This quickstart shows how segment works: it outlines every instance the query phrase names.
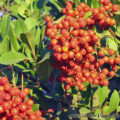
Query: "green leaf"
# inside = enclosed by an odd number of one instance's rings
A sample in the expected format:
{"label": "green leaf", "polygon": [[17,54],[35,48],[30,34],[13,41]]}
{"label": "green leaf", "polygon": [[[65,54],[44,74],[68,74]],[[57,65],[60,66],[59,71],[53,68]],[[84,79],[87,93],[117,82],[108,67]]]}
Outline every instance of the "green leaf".
{"label": "green leaf", "polygon": [[98,108],[97,110],[96,108],[95,115],[101,114],[101,109]]}
{"label": "green leaf", "polygon": [[114,92],[113,91],[112,95],[110,99],[109,108],[109,113],[113,113],[111,112],[115,111],[115,108],[116,110],[119,104],[119,94],[115,89]]}
{"label": "green leaf", "polygon": [[46,26],[44,24],[41,29],[41,33],[40,42],[42,42],[44,38],[46,30]]}
{"label": "green leaf", "polygon": [[37,63],[37,70],[39,75],[41,79],[46,80],[48,80],[50,74],[52,70],[52,69],[49,58],[50,58],[50,52],[49,52],[47,53],[46,53],[42,59]]}
{"label": "green leaf", "polygon": [[37,104],[34,104],[32,108],[34,112],[38,110],[39,110],[39,106],[41,105]]}
{"label": "green leaf", "polygon": [[103,103],[108,96],[109,92],[109,91],[108,87],[99,87],[98,90],[98,97],[100,106],[102,106]]}
{"label": "green leaf", "polygon": [[0,55],[1,55],[9,51],[9,41],[8,36],[5,36],[1,43],[0,44]]}
{"label": "green leaf", "polygon": [[27,26],[28,30],[30,30],[37,25],[37,21],[35,19],[31,18],[27,18],[25,21],[25,23]]}
{"label": "green leaf", "polygon": [[117,107],[117,112],[120,112],[120,106]]}
{"label": "green leaf", "polygon": [[118,45],[115,41],[113,37],[111,38],[107,38],[107,43],[108,47],[115,50],[116,52],[118,49]]}
{"label": "green leaf", "polygon": [[16,5],[12,5],[11,8],[12,13],[18,17],[18,6]]}
{"label": "green leaf", "polygon": [[47,13],[49,13],[52,8],[48,6],[45,6],[44,12]]}
{"label": "green leaf", "polygon": [[39,76],[41,80],[48,80],[51,72],[52,70],[51,63],[50,65],[50,61],[51,60],[47,59],[45,60],[41,63],[37,64],[37,73]]}
{"label": "green leaf", "polygon": [[34,0],[26,0],[26,2],[27,6],[31,4],[33,1]]}
{"label": "green leaf", "polygon": [[92,13],[91,11],[89,12],[87,12],[84,17],[85,19],[89,16],[93,14]]}
{"label": "green leaf", "polygon": [[18,4],[22,4],[24,2],[21,0],[13,0]]}
{"label": "green leaf", "polygon": [[36,64],[40,64],[43,63],[45,61],[50,58],[50,52],[49,52],[47,53],[46,53],[42,59],[43,60],[41,60]]}
{"label": "green leaf", "polygon": [[21,16],[25,18],[26,18],[25,12],[27,9],[27,8],[26,4],[20,4],[22,5],[18,6],[18,11]]}
{"label": "green leaf", "polygon": [[8,33],[8,29],[10,24],[11,19],[9,15],[4,15],[1,22],[1,26],[0,26],[2,38],[4,38],[7,33]]}
{"label": "green leaf", "polygon": [[31,50],[30,49],[26,47],[25,49],[25,53],[28,58],[32,58],[30,59],[33,60]]}
{"label": "green leaf", "polygon": [[27,26],[23,20],[17,20],[15,24],[15,32],[17,37],[20,37],[20,34],[26,32],[28,32],[28,30]]}
{"label": "green leaf", "polygon": [[19,68],[19,69],[26,70],[27,68],[23,65],[19,64],[15,64],[13,65]]}
{"label": "green leaf", "polygon": [[38,28],[36,32],[36,44],[38,47],[41,41],[40,37],[41,35],[41,30],[38,26]]}
{"label": "green leaf", "polygon": [[8,52],[4,54],[0,57],[0,64],[9,65],[18,63],[25,60],[25,59],[29,59],[23,54],[18,52]]}
{"label": "green leaf", "polygon": [[58,12],[62,11],[62,8],[59,4],[58,0],[50,0],[50,2],[60,11]]}
{"label": "green leaf", "polygon": [[20,47],[18,42],[16,38],[15,32],[13,28],[13,25],[11,23],[8,31],[8,35],[11,43],[16,51],[18,51]]}
{"label": "green leaf", "polygon": [[20,36],[21,39],[24,44],[31,50],[34,57],[35,57],[35,45],[36,43],[34,33],[33,31],[29,31],[31,32],[22,33]]}
{"label": "green leaf", "polygon": [[83,107],[81,108],[80,108],[79,112],[82,114],[86,114],[91,112],[91,110],[87,108]]}
{"label": "green leaf", "polygon": [[96,0],[92,0],[91,5],[92,8],[98,8],[99,6],[98,1]]}
{"label": "green leaf", "polygon": [[58,20],[57,18],[57,22],[56,20],[55,23],[59,23],[61,20],[61,19],[65,18],[65,15],[61,16]]}
{"label": "green leaf", "polygon": [[103,108],[103,112],[104,114],[108,114],[109,112],[109,106],[104,106]]}

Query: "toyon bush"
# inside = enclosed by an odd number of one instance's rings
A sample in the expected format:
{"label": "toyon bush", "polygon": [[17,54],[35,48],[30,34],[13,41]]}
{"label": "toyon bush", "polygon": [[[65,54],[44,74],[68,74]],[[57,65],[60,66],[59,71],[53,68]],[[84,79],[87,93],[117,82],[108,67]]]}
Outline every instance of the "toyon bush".
{"label": "toyon bush", "polygon": [[[73,4],[70,0],[66,2],[66,7],[62,9],[63,14],[65,14],[64,18],[57,22],[53,20],[49,15],[45,19],[47,24],[47,28],[46,32],[47,36],[51,38],[50,44],[48,45],[48,49],[53,49],[53,61],[52,66],[56,68],[61,70],[60,77],[59,75],[58,80],[60,83],[64,82],[66,83],[64,87],[67,91],[68,90],[76,85],[82,91],[85,87],[84,83],[87,81],[91,84],[107,86],[109,85],[108,77],[113,77],[115,76],[115,72],[118,68],[118,64],[120,63],[120,58],[119,54],[113,49],[107,47],[109,46],[102,46],[100,38],[93,30],[94,27],[98,27],[102,30],[104,30],[111,26],[113,26],[116,24],[116,20],[113,18],[114,14],[114,12],[118,12],[119,11],[119,7],[118,5],[114,5],[109,1],[111,0],[99,0],[100,4],[103,4],[103,6],[98,8],[91,8],[87,5],[84,3],[80,3],[77,7],[76,5],[76,9],[73,8]],[[90,11],[90,15],[85,15],[89,13]]]}
{"label": "toyon bush", "polygon": [[120,44],[120,0],[47,0],[0,0],[0,120],[119,120],[120,118]]}

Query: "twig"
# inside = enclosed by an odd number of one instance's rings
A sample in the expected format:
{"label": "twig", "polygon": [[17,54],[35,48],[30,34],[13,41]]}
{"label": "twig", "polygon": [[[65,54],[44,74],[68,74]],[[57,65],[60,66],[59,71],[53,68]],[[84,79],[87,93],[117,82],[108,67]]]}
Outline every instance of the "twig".
{"label": "twig", "polygon": [[11,69],[11,66],[6,66],[8,67],[5,67],[1,69],[0,68],[0,72],[5,71],[3,70]]}
{"label": "twig", "polygon": [[22,91],[23,89],[24,77],[22,72],[21,77],[21,83]]}
{"label": "twig", "polygon": [[36,84],[43,88],[46,92],[50,92],[50,89],[46,87],[46,86],[41,83],[37,82],[37,79],[34,78],[29,75],[30,74],[23,73],[22,72],[17,70],[16,68],[15,71],[18,72],[18,74],[22,75],[23,74],[24,77],[31,80],[31,81],[36,82],[38,83]]}
{"label": "twig", "polygon": [[46,16],[47,15],[51,15],[48,13],[44,13],[42,14],[41,14],[40,18]]}
{"label": "twig", "polygon": [[[23,74],[24,77],[29,79],[34,82],[37,82],[37,79],[31,77],[30,75],[23,73],[22,72],[17,70],[17,69],[13,69],[13,66],[8,66],[6,67],[5,67],[1,69],[0,68],[0,72],[5,71],[3,70],[11,69],[13,81],[14,82],[14,86],[16,86],[15,79],[15,77],[14,70],[17,71],[21,76]],[[45,90],[48,92],[50,92],[50,89],[49,89],[44,85],[41,83],[36,83],[39,85]],[[7,74],[8,74],[8,73],[7,72]]]}
{"label": "twig", "polygon": [[109,32],[110,32],[112,36],[116,38],[120,41],[120,37],[114,33],[114,31],[110,28],[109,27]]}
{"label": "twig", "polygon": [[13,83],[14,87],[16,87],[15,76],[14,70],[13,69],[13,65],[12,68],[12,73]]}

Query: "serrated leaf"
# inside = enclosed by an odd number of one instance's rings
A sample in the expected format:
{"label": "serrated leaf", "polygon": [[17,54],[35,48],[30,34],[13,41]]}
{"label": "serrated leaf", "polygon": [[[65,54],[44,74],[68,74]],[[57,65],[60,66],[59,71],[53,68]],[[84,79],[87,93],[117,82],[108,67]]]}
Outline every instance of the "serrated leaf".
{"label": "serrated leaf", "polygon": [[20,37],[20,34],[26,32],[28,32],[28,29],[26,25],[23,20],[17,20],[15,24],[15,32],[17,37]]}
{"label": "serrated leaf", "polygon": [[20,36],[21,39],[24,44],[31,50],[34,57],[35,57],[35,46],[36,42],[35,39],[34,32],[30,31],[31,32],[22,33]]}
{"label": "serrated leaf", "polygon": [[116,52],[118,49],[118,45],[115,41],[114,38],[107,38],[107,43],[108,47],[115,50]]}
{"label": "serrated leaf", "polygon": [[8,52],[4,54],[0,57],[0,64],[9,65],[18,63],[27,59],[28,59],[24,54],[17,52]]}
{"label": "serrated leaf", "polygon": [[9,39],[15,50],[18,51],[19,50],[20,46],[16,38],[15,32],[13,28],[13,25],[11,23],[8,31],[8,33]]}
{"label": "serrated leaf", "polygon": [[27,18],[25,21],[26,27],[27,25],[28,30],[30,30],[37,25],[37,21],[35,19],[31,18]]}
{"label": "serrated leaf", "polygon": [[41,34],[41,30],[38,26],[38,28],[36,32],[36,45],[39,46],[40,42],[42,43],[40,38]]}
{"label": "serrated leaf", "polygon": [[108,96],[109,92],[109,91],[108,87],[99,87],[98,90],[98,97],[100,106],[102,106],[103,103]]}
{"label": "serrated leaf", "polygon": [[8,33],[8,29],[10,24],[11,19],[9,15],[4,15],[1,22],[1,26],[0,26],[2,38],[4,38],[7,33]]}
{"label": "serrated leaf", "polygon": [[46,60],[41,63],[37,64],[37,73],[39,76],[41,80],[48,80],[51,72],[52,70],[51,63],[50,65],[50,60],[48,59]]}
{"label": "serrated leaf", "polygon": [[113,93],[112,94],[112,95],[110,99],[109,108],[109,113],[112,113],[116,108],[117,110],[117,108],[119,104],[119,94],[115,89]]}
{"label": "serrated leaf", "polygon": [[0,55],[1,55],[9,51],[9,41],[8,36],[5,36],[1,43],[0,44]]}

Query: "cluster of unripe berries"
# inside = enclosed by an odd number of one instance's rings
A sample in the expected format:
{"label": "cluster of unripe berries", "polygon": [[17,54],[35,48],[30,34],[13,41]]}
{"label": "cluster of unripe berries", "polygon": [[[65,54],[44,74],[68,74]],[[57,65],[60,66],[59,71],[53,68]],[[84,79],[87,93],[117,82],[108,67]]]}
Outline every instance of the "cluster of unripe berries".
{"label": "cluster of unripe berries", "polygon": [[46,119],[42,118],[42,114],[39,110],[35,112],[33,112],[32,108],[34,104],[34,101],[33,100],[28,98],[27,96],[29,95],[30,91],[30,89],[29,88],[25,88],[22,90],[19,89],[15,87],[12,87],[12,83],[11,85],[8,81],[8,78],[6,77],[1,77],[0,80],[0,120],[44,120]]}
{"label": "cluster of unripe berries", "polygon": [[[103,47],[101,46],[101,42],[99,36],[92,30],[93,26],[99,25],[100,28],[103,29],[109,26],[112,26],[116,24],[116,23],[115,19],[108,14],[116,12],[120,9],[118,5],[112,5],[112,3],[108,0],[100,0],[100,3],[103,4],[103,7],[93,9],[84,3],[79,3],[81,4],[77,6],[76,10],[73,9],[73,3],[69,1],[66,2],[66,6],[63,10],[63,14],[65,14],[65,18],[64,18],[57,22],[57,23],[53,21],[51,17],[49,16],[46,17],[47,28],[46,32],[47,36],[51,38],[50,44],[48,45],[48,49],[53,49],[53,54],[54,60],[52,65],[57,69],[61,70],[61,74],[58,78],[57,81],[58,79],[61,83],[64,82],[65,84],[65,89],[67,90],[76,85],[78,86],[81,91],[85,87],[83,83],[87,81],[91,84],[108,86],[109,82],[106,77],[113,77],[115,76],[115,72],[118,68],[118,64],[120,63],[120,59],[119,54],[116,54],[116,51],[112,49],[108,49],[107,47]],[[92,15],[85,18],[83,17],[87,14],[85,13],[92,11]]]}

